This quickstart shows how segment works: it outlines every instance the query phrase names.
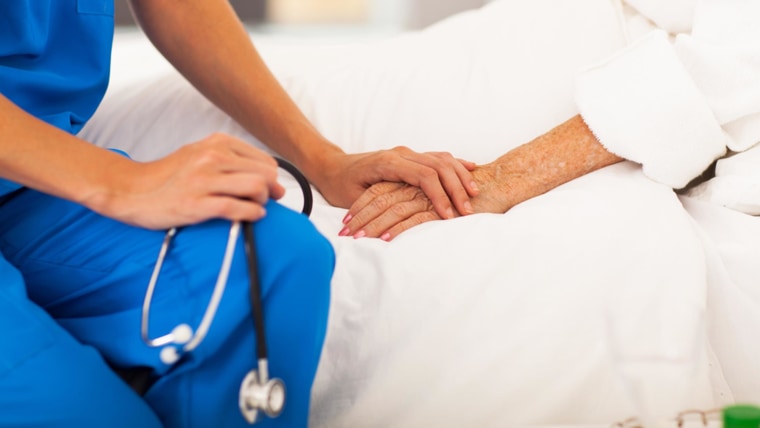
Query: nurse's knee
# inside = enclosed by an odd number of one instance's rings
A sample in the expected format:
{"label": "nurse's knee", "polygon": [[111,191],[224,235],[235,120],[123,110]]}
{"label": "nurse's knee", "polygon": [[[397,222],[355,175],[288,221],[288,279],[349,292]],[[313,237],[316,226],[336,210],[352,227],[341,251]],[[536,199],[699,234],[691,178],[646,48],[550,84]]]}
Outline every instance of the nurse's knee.
{"label": "nurse's knee", "polygon": [[268,204],[267,209],[268,213],[266,218],[258,223],[256,227],[256,236],[262,251],[271,254],[281,263],[297,269],[307,267],[314,270],[312,274],[319,278],[332,276],[335,258],[333,248],[327,239],[318,231],[307,217],[276,204]]}

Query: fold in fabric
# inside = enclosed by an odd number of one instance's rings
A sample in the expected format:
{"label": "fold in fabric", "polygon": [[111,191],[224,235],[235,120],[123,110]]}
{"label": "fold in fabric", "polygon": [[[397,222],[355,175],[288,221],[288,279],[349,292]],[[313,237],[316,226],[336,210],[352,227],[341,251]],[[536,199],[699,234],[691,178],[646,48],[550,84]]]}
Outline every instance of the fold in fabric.
{"label": "fold in fabric", "polygon": [[728,137],[721,128],[704,97],[677,56],[664,31],[659,30],[649,34],[610,59],[588,69],[579,75],[577,82],[577,103],[584,120],[606,148],[617,155],[641,164],[646,175],[654,180],[674,188],[682,188],[706,169],[717,158],[725,154]]}

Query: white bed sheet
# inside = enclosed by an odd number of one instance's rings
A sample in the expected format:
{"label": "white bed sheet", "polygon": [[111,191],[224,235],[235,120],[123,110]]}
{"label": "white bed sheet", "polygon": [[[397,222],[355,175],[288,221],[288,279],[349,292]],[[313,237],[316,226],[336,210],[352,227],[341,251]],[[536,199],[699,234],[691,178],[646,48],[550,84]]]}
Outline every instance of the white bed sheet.
{"label": "white bed sheet", "polygon": [[[506,427],[552,424],[607,424],[635,413],[634,402],[619,375],[610,338],[610,319],[639,319],[642,340],[664,353],[686,349],[692,331],[707,331],[707,338],[690,356],[688,393],[677,403],[677,383],[661,382],[651,394],[668,413],[684,406],[709,408],[736,400],[760,402],[760,348],[755,337],[760,325],[760,269],[754,260],[760,252],[760,219],[691,199],[680,200],[672,191],[645,178],[635,164],[623,163],[596,172],[525,203],[502,215],[480,215],[419,226],[390,243],[337,237],[344,210],[332,207],[317,195],[312,221],[333,243],[337,256],[328,334],[313,393],[312,427]],[[572,82],[576,69],[615,50],[622,42],[618,20],[608,1],[500,0],[478,11],[461,14],[422,32],[358,43],[302,42],[270,36],[253,38],[278,78],[317,127],[337,144],[352,152],[406,145],[418,150],[446,150],[478,162],[487,161],[573,115]],[[213,132],[226,132],[262,145],[203,99],[172,70],[139,34],[121,33],[116,36],[112,84],[104,103],[80,135],[99,145],[124,149],[138,159],[152,159]],[[285,175],[287,206],[301,203],[297,184]]]}

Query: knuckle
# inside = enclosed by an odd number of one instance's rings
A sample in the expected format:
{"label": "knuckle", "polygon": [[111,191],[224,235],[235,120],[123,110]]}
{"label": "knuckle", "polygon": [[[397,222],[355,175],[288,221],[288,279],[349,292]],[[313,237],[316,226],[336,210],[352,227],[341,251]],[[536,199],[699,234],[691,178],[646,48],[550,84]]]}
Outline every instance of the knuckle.
{"label": "knuckle", "polygon": [[197,160],[197,164],[201,166],[211,166],[218,165],[224,162],[223,157],[219,153],[212,151],[205,151],[199,156]]}
{"label": "knuckle", "polygon": [[380,230],[378,226],[375,222],[371,222],[367,224],[361,229],[366,233],[367,238],[368,237],[377,237],[379,234]]}
{"label": "knuckle", "polygon": [[389,210],[392,215],[396,217],[402,218],[406,218],[408,215],[408,207],[404,204],[398,203],[400,204],[395,204],[390,207]]}
{"label": "knuckle", "polygon": [[394,149],[381,152],[379,156],[380,157],[379,161],[385,164],[392,164],[396,163],[398,159],[401,155],[399,152]]}
{"label": "knuckle", "polygon": [[354,231],[358,231],[362,226],[366,226],[370,219],[368,214],[364,211],[357,213],[349,223],[348,226]]}
{"label": "knuckle", "polygon": [[257,152],[263,160],[265,162],[269,165],[276,170],[280,168],[279,167],[277,160],[272,156],[262,151],[258,151],[260,152]]}
{"label": "knuckle", "polygon": [[417,187],[413,187],[412,189],[414,192],[412,196],[412,199],[416,200],[420,200],[430,202],[429,198],[428,197],[422,189]]}
{"label": "knuckle", "polygon": [[220,139],[219,133],[212,133],[198,142],[197,145],[205,149],[217,146],[221,140]]}
{"label": "knuckle", "polygon": [[447,165],[440,158],[436,157],[432,157],[431,160],[432,167],[436,170],[442,170]]}
{"label": "knuckle", "polygon": [[373,200],[371,203],[372,208],[378,211],[386,211],[392,204],[391,194],[382,194]]}
{"label": "knuckle", "polygon": [[256,189],[260,188],[265,185],[266,181],[262,175],[260,174],[252,174],[248,180],[248,187],[251,189]]}
{"label": "knuckle", "polygon": [[428,214],[430,213],[425,212],[424,213],[420,213],[416,214],[410,218],[410,222],[415,226],[435,219],[436,218]]}
{"label": "knuckle", "polygon": [[369,187],[367,190],[373,197],[378,197],[382,195],[387,193],[388,189],[387,183],[378,183]]}
{"label": "knuckle", "polygon": [[213,132],[210,137],[210,141],[214,142],[214,143],[218,144],[226,142],[230,140],[230,138],[228,135],[221,132]]}
{"label": "knuckle", "polygon": [[263,200],[268,199],[268,195],[269,197],[267,182],[263,178],[259,176],[255,176],[251,181],[249,185],[249,196],[256,200]]}
{"label": "knuckle", "polygon": [[436,170],[431,168],[424,168],[420,173],[420,175],[421,179],[425,181],[438,180],[439,176]]}
{"label": "knuckle", "polygon": [[401,190],[401,194],[402,194],[405,200],[415,200],[421,192],[424,196],[424,193],[422,193],[421,189],[415,186],[405,185]]}
{"label": "knuckle", "polygon": [[273,168],[260,168],[255,171],[255,177],[259,180],[264,183],[272,183],[276,182],[278,177],[278,173],[277,169]]}
{"label": "knuckle", "polygon": [[234,211],[234,207],[233,202],[229,199],[225,198],[220,200],[216,202],[214,211],[216,215],[223,217],[228,218],[232,215]]}

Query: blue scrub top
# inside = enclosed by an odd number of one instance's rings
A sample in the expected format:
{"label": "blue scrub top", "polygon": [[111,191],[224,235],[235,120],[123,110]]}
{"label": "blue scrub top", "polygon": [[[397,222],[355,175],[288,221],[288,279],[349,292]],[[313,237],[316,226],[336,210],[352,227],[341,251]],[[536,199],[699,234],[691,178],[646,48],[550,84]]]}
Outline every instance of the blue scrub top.
{"label": "blue scrub top", "polygon": [[[0,0],[0,93],[30,114],[69,133],[76,134],[92,115],[101,101],[108,83],[114,26],[113,18],[114,6],[113,0]],[[18,184],[0,178],[0,196],[19,188]]]}

